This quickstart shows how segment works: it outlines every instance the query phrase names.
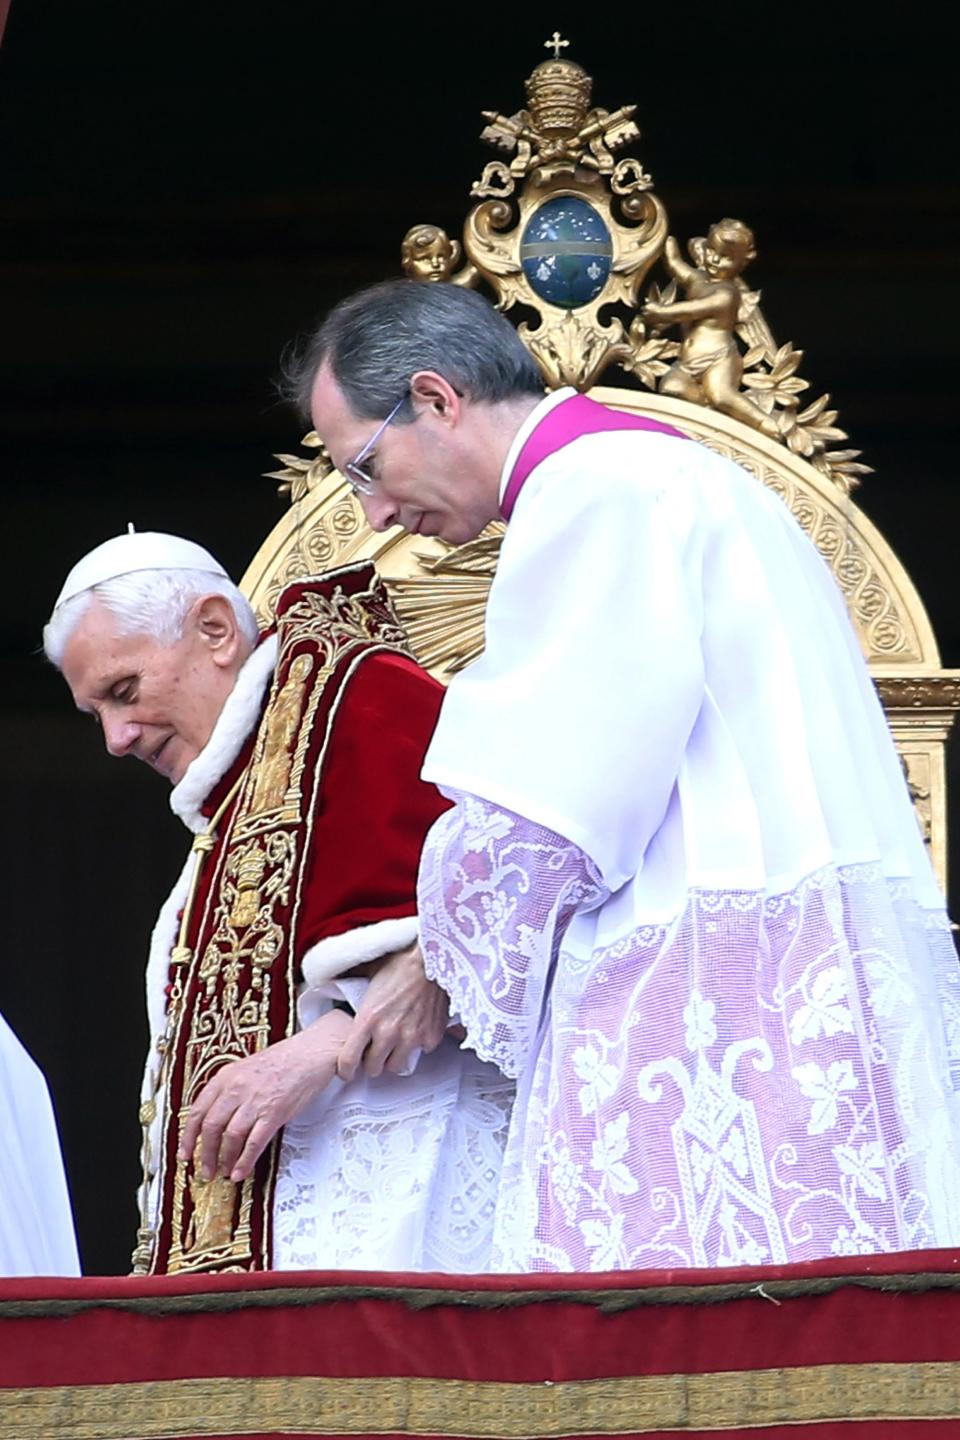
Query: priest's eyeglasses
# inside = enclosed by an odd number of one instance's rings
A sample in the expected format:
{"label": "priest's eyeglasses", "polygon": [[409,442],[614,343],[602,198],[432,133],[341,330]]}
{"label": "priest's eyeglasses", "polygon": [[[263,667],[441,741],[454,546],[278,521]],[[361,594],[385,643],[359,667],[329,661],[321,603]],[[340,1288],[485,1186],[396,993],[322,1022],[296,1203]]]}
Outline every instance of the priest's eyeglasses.
{"label": "priest's eyeglasses", "polygon": [[363,467],[363,463],[370,455],[386,430],[396,417],[409,398],[408,390],[390,412],[371,437],[353,459],[347,462],[343,468],[344,475],[355,494],[370,496],[376,492],[376,480]]}

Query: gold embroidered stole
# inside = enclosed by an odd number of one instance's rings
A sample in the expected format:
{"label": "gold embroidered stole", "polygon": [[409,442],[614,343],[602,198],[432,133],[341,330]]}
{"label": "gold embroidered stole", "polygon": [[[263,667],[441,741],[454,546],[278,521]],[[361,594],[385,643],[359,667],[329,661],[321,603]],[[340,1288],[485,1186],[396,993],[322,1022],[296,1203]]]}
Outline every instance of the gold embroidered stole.
{"label": "gold embroidered stole", "polygon": [[188,1109],[209,1079],[225,1064],[258,1053],[295,1029],[296,939],[304,876],[330,735],[343,688],[364,658],[377,651],[409,652],[382,585],[367,562],[287,587],[277,606],[278,657],[274,679],[249,764],[227,804],[216,837],[197,837],[198,862],[180,941],[171,954],[173,975],[163,1069],[166,1097],[161,1159],[159,1212],[155,1235],[141,1233],[138,1255],[151,1248],[150,1272],[243,1271],[270,1268],[272,1211],[279,1137],[274,1139],[247,1181],[204,1180],[193,1162],[176,1159]]}

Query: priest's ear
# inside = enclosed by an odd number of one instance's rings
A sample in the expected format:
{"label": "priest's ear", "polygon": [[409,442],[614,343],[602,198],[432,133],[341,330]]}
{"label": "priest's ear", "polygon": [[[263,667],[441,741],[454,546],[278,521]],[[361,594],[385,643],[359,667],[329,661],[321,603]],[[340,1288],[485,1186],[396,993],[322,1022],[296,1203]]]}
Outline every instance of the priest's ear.
{"label": "priest's ear", "polygon": [[236,663],[246,645],[232,604],[228,598],[220,594],[213,593],[199,598],[191,608],[187,623],[192,627],[196,636],[209,652],[213,663],[225,669]]}
{"label": "priest's ear", "polygon": [[410,381],[410,397],[415,413],[420,414],[428,411],[447,424],[458,419],[462,394],[448,381],[436,371],[422,370],[414,373]]}

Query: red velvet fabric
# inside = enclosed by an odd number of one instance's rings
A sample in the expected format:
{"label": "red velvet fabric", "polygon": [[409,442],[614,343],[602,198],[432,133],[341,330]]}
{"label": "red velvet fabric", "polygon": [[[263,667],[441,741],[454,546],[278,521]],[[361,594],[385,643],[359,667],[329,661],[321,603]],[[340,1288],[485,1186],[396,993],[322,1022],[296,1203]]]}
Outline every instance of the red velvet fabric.
{"label": "red velvet fabric", "polygon": [[[665,1377],[664,1417],[696,1377],[705,1375],[728,1407],[731,1384],[743,1414],[709,1429],[709,1434],[889,1440],[960,1433],[960,1253],[923,1252],[789,1267],[557,1277],[435,1277],[356,1273],[0,1282],[0,1414],[28,1414],[44,1387],[117,1386],[117,1402],[131,1403],[123,1387],[154,1383],[144,1403],[161,1404],[167,1386],[179,1380],[210,1380],[215,1397],[231,1379],[282,1377],[278,1395],[292,1394],[301,1380],[369,1380],[369,1413],[338,1429],[327,1413],[297,1434],[484,1433],[469,1421],[476,1394],[464,1390],[464,1424],[458,1427],[456,1393],[438,1389],[448,1408],[436,1432],[400,1425],[385,1433],[377,1405],[409,1379],[514,1386],[515,1405],[535,1408],[535,1434],[691,1434],[691,1426],[657,1423],[656,1406],[646,1409],[633,1430],[624,1402],[630,1381]],[[594,1387],[599,1380],[610,1389],[601,1424],[585,1432],[577,1424],[577,1384]],[[261,1429],[164,1429],[163,1434],[294,1434],[264,1425]],[[846,1393],[876,1398],[874,1415],[845,1414]],[[779,1398],[793,1371],[799,1374],[796,1414]],[[815,1422],[803,1418],[810,1391],[820,1389],[823,1412]],[[783,1412],[777,1424],[765,1423],[765,1404]],[[515,1416],[503,1433],[516,1435]]]}
{"label": "red velvet fabric", "polygon": [[[926,1251],[779,1267],[606,1273],[593,1275],[460,1276],[364,1272],[265,1272],[225,1275],[0,1280],[0,1343],[0,1384],[90,1383],[98,1380],[210,1375],[389,1375],[525,1382],[744,1370],[845,1363],[960,1360],[960,1251]],[[177,1320],[164,1347],[84,1345],[75,1355],[14,1344],[18,1332],[27,1339],[30,1316],[11,1316],[14,1301],[61,1302],[61,1322],[73,1306],[92,1334],[118,1333],[116,1317],[137,1324],[136,1308],[158,1301],[152,1320]],[[173,1346],[174,1332],[209,1329],[202,1347]],[[811,1293],[788,1295],[778,1285],[808,1284]],[[230,1297],[230,1309],[209,1309],[212,1297]]]}
{"label": "red velvet fabric", "polygon": [[432,785],[420,780],[419,774],[443,697],[443,687],[413,662],[397,655],[378,653],[365,658],[345,686],[324,763],[321,808],[315,824],[306,874],[305,902],[295,944],[299,955],[319,941],[380,920],[415,915],[416,872],[426,831],[449,804]]}
{"label": "red velvet fabric", "polygon": [[[294,948],[297,965],[305,951],[318,942],[379,921],[416,915],[416,879],[420,853],[427,830],[449,804],[436,787],[420,779],[420,770],[442,703],[444,688],[411,659],[379,651],[366,657],[344,686],[324,762],[320,805],[315,821]],[[256,734],[255,726],[241,752],[202,808],[209,819],[249,762]],[[215,864],[208,863],[202,873],[193,910],[196,917],[204,913]],[[220,830],[225,833],[229,824],[229,811]]]}

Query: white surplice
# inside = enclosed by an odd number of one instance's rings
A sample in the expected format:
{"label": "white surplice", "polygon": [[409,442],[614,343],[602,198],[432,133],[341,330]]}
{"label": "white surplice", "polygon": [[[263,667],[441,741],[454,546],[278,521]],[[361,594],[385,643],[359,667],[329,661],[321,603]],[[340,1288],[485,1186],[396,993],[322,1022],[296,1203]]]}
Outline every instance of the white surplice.
{"label": "white surplice", "polygon": [[[573,1270],[775,1262],[960,1243],[960,1125],[955,1082],[960,1071],[960,974],[946,917],[887,727],[834,577],[780,500],[734,463],[687,439],[625,431],[581,436],[534,468],[516,502],[489,597],[485,655],[451,683],[423,773],[459,803],[436,822],[425,843],[418,894],[427,969],[449,992],[475,1050],[519,1083],[497,1212],[493,1268]],[[545,399],[517,435],[502,476],[505,485],[523,443],[544,414],[571,391]]]}
{"label": "white surplice", "polygon": [[54,1115],[44,1076],[0,1015],[0,1276],[78,1276],[79,1266],[72,1214]]}

